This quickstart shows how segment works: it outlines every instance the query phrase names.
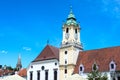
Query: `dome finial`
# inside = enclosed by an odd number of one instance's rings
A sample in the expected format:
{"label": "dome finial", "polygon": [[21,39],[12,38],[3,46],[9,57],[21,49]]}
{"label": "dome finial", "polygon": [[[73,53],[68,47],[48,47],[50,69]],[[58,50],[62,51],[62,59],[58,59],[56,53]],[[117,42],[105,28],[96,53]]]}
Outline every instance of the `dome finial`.
{"label": "dome finial", "polygon": [[72,4],[70,7],[70,14],[72,14],[73,13],[72,8]]}
{"label": "dome finial", "polygon": [[76,20],[75,17],[75,15],[73,13],[72,6],[70,6],[70,12],[67,19],[70,20],[68,19],[72,19]]}

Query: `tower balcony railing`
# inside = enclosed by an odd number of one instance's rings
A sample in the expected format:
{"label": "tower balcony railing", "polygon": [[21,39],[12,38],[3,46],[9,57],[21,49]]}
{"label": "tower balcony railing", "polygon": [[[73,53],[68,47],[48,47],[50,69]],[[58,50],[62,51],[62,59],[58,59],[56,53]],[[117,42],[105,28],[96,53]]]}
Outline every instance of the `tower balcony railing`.
{"label": "tower balcony railing", "polygon": [[82,44],[76,43],[72,43],[66,42],[65,44],[61,44],[61,48],[63,48],[67,47],[72,46],[76,47],[80,49],[84,49],[83,48]]}

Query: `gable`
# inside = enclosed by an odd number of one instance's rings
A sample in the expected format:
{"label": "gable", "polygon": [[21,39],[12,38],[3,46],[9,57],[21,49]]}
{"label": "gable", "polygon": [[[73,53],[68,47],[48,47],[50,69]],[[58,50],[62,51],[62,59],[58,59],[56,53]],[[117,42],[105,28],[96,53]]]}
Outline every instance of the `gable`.
{"label": "gable", "polygon": [[35,59],[33,62],[45,60],[54,59],[58,59],[59,61],[59,49],[55,47],[48,45],[43,49],[43,50]]}
{"label": "gable", "polygon": [[101,72],[109,71],[109,65],[112,60],[115,62],[116,66],[116,71],[118,71],[119,70],[120,72],[120,59],[119,61],[120,55],[120,47],[110,47],[112,48],[108,48],[93,50],[80,52],[79,56],[78,57],[77,63],[74,70],[74,73],[79,73],[79,65],[82,64],[83,64],[84,68],[84,72],[91,72],[92,70],[92,66],[95,61],[98,66],[98,70]]}
{"label": "gable", "polygon": [[21,69],[17,74],[22,77],[26,77],[27,75],[27,71],[24,67],[24,69]]}

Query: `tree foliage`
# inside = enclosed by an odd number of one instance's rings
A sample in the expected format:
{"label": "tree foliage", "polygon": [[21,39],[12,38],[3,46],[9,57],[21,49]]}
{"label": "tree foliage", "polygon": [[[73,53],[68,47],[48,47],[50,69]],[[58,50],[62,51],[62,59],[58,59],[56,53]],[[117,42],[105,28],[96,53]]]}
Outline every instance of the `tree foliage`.
{"label": "tree foliage", "polygon": [[92,72],[88,74],[88,80],[108,80],[107,75],[108,74],[101,74],[98,70],[98,68],[96,64],[95,65],[94,63]]}

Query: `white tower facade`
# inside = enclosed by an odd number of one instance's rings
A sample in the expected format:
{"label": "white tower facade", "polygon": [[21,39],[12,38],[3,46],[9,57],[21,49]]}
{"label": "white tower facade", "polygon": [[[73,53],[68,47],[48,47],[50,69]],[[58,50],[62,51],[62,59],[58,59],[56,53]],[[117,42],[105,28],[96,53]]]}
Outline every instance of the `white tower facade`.
{"label": "white tower facade", "polygon": [[79,54],[80,53],[78,52],[83,50],[82,45],[80,39],[80,26],[77,22],[75,17],[72,11],[72,10],[71,8],[70,14],[69,14],[67,19],[63,26],[63,37],[61,46],[59,56],[59,63],[60,67],[59,65],[60,72],[59,74],[60,80],[65,80],[65,78],[66,78],[72,74],[75,66],[76,64],[77,59]]}

